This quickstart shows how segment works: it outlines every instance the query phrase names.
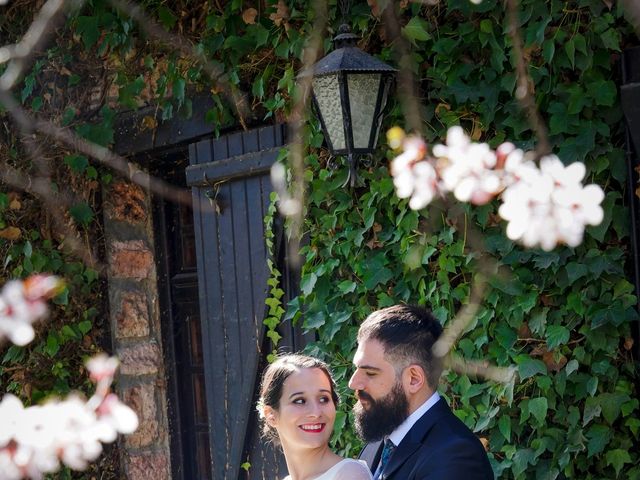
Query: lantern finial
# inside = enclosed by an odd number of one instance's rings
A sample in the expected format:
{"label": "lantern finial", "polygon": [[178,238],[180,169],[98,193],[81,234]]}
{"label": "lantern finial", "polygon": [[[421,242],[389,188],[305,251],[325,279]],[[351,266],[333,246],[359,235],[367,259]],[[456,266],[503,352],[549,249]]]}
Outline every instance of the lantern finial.
{"label": "lantern finial", "polygon": [[340,26],[338,30],[338,34],[333,40],[335,50],[346,47],[355,47],[359,37],[351,32],[349,25],[345,23]]}

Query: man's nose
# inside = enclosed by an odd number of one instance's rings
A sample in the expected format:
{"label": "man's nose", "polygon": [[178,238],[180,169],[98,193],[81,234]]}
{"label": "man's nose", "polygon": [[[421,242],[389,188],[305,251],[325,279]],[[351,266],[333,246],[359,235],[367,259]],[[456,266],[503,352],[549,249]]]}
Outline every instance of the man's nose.
{"label": "man's nose", "polygon": [[358,375],[358,371],[354,372],[349,381],[348,385],[350,389],[355,390],[361,390],[363,389],[363,385],[359,375]]}

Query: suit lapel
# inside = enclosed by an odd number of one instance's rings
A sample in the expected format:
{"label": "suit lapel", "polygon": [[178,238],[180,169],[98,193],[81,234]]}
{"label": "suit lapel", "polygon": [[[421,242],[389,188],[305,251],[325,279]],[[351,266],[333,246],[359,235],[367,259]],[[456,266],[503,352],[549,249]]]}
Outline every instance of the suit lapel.
{"label": "suit lapel", "polygon": [[417,449],[425,443],[429,432],[438,419],[449,409],[446,403],[442,398],[431,407],[412,427],[393,453],[386,468],[381,480],[388,478],[405,463],[405,462]]}
{"label": "suit lapel", "polygon": [[365,461],[369,467],[372,473],[374,473],[379,461],[381,455],[383,443],[382,441],[378,441],[367,444],[362,451],[359,457],[360,459]]}

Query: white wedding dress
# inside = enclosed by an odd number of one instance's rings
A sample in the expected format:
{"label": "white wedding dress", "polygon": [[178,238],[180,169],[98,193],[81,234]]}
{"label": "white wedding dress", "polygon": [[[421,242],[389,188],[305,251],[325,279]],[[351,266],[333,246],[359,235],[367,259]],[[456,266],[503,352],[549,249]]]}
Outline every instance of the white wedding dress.
{"label": "white wedding dress", "polygon": [[[366,463],[362,460],[344,459],[319,476],[315,477],[314,480],[372,480],[372,475]],[[289,475],[282,480],[292,480]]]}

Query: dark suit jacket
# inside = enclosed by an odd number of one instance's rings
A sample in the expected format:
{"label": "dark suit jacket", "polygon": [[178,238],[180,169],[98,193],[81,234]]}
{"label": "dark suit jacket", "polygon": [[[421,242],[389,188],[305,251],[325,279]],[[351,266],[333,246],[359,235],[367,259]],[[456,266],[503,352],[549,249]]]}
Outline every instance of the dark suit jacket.
{"label": "dark suit jacket", "polygon": [[[487,480],[494,478],[493,472],[484,449],[477,437],[451,411],[445,400],[441,399],[429,409],[414,425],[393,453],[381,479],[392,480]],[[367,444],[360,455],[374,473],[378,464],[382,449],[382,441]]]}

